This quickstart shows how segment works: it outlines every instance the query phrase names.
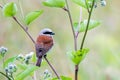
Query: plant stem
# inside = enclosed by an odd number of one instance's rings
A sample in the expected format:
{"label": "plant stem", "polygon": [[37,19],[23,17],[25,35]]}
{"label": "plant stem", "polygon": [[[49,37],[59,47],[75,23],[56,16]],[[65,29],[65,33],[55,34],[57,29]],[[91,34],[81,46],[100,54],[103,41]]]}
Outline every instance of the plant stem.
{"label": "plant stem", "polygon": [[[79,14],[80,12],[78,24],[78,28],[79,30],[81,26],[80,25],[81,21],[82,23],[82,7],[80,7],[80,11]],[[80,31],[76,32],[76,37],[78,37],[79,33],[79,32]]]}
{"label": "plant stem", "polygon": [[78,69],[79,71],[78,65],[75,65],[75,80],[78,80]]}
{"label": "plant stem", "polygon": [[12,80],[14,80],[13,73],[11,73],[11,76]]}
{"label": "plant stem", "polygon": [[[71,14],[69,9],[68,2],[69,1],[65,0],[66,2],[67,9],[64,8],[65,12],[66,10],[69,16],[70,21],[73,34],[74,40],[74,46],[76,52],[77,50],[77,38],[79,33],[78,31],[76,35],[75,32],[72,19]],[[78,78],[77,75],[78,77],[78,65],[75,65],[75,80],[79,79]]]}
{"label": "plant stem", "polygon": [[95,0],[93,0],[91,9],[90,10],[88,13],[89,13],[87,24],[86,28],[82,41],[80,48],[81,51],[83,48],[84,42],[87,34],[90,21],[92,12],[94,6]]}
{"label": "plant stem", "polygon": [[23,28],[25,27],[18,21],[16,17],[13,17],[13,18],[19,25],[24,31],[25,33],[26,31],[26,33],[34,44],[35,44],[35,41],[34,40],[26,29],[27,28]]}
{"label": "plant stem", "polygon": [[7,75],[2,72],[0,72],[0,74],[1,74],[7,78],[9,80],[11,80]]}
{"label": "plant stem", "polygon": [[2,60],[3,66],[4,69],[4,56]]}
{"label": "plant stem", "polygon": [[[78,66],[80,65],[75,65],[75,80],[79,79],[78,78],[78,73],[79,67]],[[82,7],[80,7],[80,15],[78,25],[79,30],[80,28],[81,27],[80,24],[82,20]],[[76,40],[79,34],[79,31],[76,33]]]}
{"label": "plant stem", "polygon": [[24,18],[24,14],[21,3],[22,0],[18,0],[18,2],[20,9],[21,14],[22,18]]}
{"label": "plant stem", "polygon": [[87,0],[85,0],[85,3],[87,8],[88,14],[90,11],[88,5]]}
{"label": "plant stem", "polygon": [[44,56],[44,58],[51,68],[59,80],[60,80],[60,77],[51,64],[48,60],[46,56]]}
{"label": "plant stem", "polygon": [[63,8],[66,12],[67,11],[70,21],[72,31],[74,39],[74,47],[76,51],[77,49],[77,41],[74,28],[72,18],[69,8],[68,2],[69,1],[65,0],[66,1],[66,5],[67,9]]}

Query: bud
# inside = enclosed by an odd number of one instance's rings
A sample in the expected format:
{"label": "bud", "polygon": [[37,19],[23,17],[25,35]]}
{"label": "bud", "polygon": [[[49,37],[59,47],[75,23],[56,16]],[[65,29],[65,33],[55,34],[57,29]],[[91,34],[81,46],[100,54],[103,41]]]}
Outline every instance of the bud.
{"label": "bud", "polygon": [[51,74],[48,70],[47,68],[44,72],[44,80],[51,80],[52,76]]}
{"label": "bud", "polygon": [[7,73],[11,73],[16,72],[17,68],[15,64],[11,63],[9,63],[7,67],[6,66],[5,70]]}
{"label": "bud", "polygon": [[49,72],[47,68],[44,72],[44,74],[48,74]]}
{"label": "bud", "polygon": [[97,2],[95,2],[94,7],[95,8],[97,8]]}
{"label": "bud", "polygon": [[106,6],[106,1],[105,0],[101,0],[101,6]]}
{"label": "bud", "polygon": [[5,54],[8,50],[8,49],[2,46],[0,48],[0,53],[3,58]]}
{"label": "bud", "polygon": [[18,61],[24,60],[24,56],[21,54],[19,54],[16,58],[16,60],[20,60]]}
{"label": "bud", "polygon": [[6,66],[5,71],[6,72],[8,72],[8,68]]}
{"label": "bud", "polygon": [[29,61],[32,57],[34,53],[35,52],[30,52],[28,55],[27,53],[24,59],[25,63],[28,64],[29,64]]}
{"label": "bud", "polygon": [[29,64],[29,59],[25,59],[24,62],[27,64]]}
{"label": "bud", "polygon": [[28,54],[26,54],[25,59],[31,59],[34,53],[35,52],[31,52]]}

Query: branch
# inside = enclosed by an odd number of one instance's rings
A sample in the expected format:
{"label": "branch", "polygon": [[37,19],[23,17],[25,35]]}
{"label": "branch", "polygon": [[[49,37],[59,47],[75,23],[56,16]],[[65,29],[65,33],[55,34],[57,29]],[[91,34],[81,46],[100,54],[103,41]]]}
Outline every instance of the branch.
{"label": "branch", "polygon": [[60,80],[60,77],[51,64],[48,60],[46,56],[44,56],[44,58],[51,68],[59,80]]}
{"label": "branch", "polygon": [[80,48],[80,50],[82,50],[86,36],[87,34],[90,21],[92,12],[94,6],[95,0],[93,0],[91,9],[90,10],[88,13],[89,13],[88,20],[86,28],[82,41]]}
{"label": "branch", "polygon": [[[16,17],[13,16],[12,18],[16,21],[19,26],[25,31],[23,32],[27,32],[26,33],[34,44],[35,44],[35,42],[33,38],[31,36],[27,30],[27,26],[26,28],[18,21]],[[2,8],[3,8],[1,4],[0,6]]]}
{"label": "branch", "polygon": [[26,31],[26,33],[34,44],[35,44],[35,41],[34,40],[28,32],[26,27],[25,29],[24,26],[18,21],[16,17],[12,17],[19,25],[24,31],[25,33]]}
{"label": "branch", "polygon": [[68,2],[69,1],[65,0],[66,2],[66,7],[68,8],[62,8],[66,11],[67,11],[70,21],[72,31],[74,39],[74,47],[76,51],[77,49],[77,41],[74,28],[72,18],[71,14],[69,9]]}
{"label": "branch", "polygon": [[7,75],[2,72],[0,72],[0,73],[4,76],[9,80],[11,80]]}

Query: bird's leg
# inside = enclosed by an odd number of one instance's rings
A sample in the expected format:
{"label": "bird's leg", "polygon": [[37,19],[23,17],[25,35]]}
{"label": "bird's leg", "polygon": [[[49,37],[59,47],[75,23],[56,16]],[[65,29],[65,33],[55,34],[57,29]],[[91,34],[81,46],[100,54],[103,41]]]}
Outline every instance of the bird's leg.
{"label": "bird's leg", "polygon": [[46,53],[44,56],[45,57],[47,57]]}

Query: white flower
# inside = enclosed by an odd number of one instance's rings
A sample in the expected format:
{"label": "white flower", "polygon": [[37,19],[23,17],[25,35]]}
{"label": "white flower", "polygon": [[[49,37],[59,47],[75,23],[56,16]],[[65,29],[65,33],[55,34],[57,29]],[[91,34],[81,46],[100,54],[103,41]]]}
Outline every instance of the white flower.
{"label": "white flower", "polygon": [[0,48],[0,53],[3,57],[7,51],[8,51],[8,49],[2,46]]}
{"label": "white flower", "polygon": [[31,59],[34,53],[35,52],[31,52],[28,54],[26,54],[25,59]]}
{"label": "white flower", "polygon": [[17,68],[15,64],[11,63],[9,63],[7,67],[6,66],[5,70],[7,73],[11,73],[16,72]]}

